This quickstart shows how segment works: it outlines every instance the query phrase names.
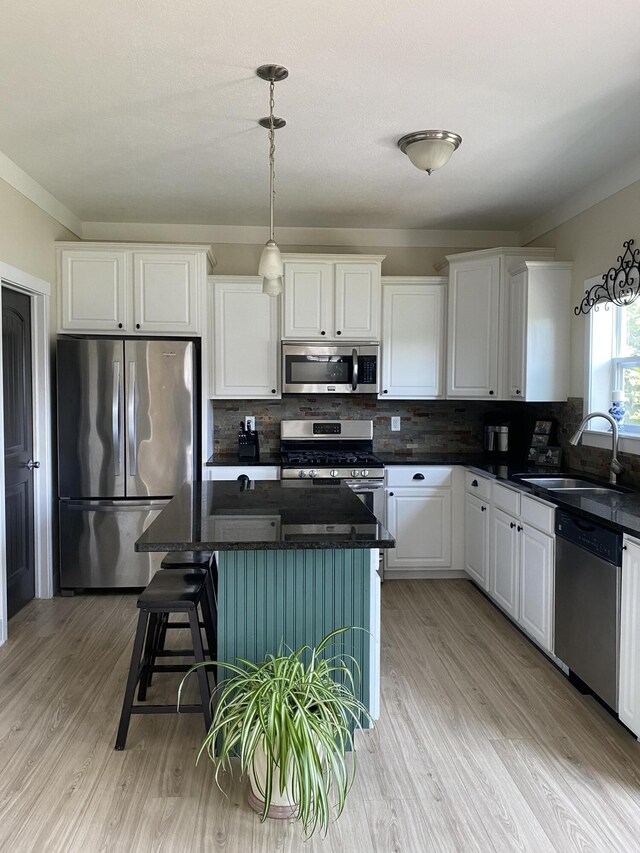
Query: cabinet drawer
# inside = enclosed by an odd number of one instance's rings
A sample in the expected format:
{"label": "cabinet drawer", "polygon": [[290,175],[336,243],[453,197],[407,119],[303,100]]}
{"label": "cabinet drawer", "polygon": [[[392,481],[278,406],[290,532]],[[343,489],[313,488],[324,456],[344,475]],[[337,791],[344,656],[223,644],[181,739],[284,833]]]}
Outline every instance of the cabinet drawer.
{"label": "cabinet drawer", "polygon": [[208,479],[223,481],[231,481],[236,480],[241,476],[247,476],[251,480],[257,481],[276,480],[280,480],[280,468],[273,466],[214,466],[207,467],[209,474]]}
{"label": "cabinet drawer", "polygon": [[520,511],[521,493],[497,483],[495,483],[493,491],[492,504],[496,507],[512,515],[519,515]]}
{"label": "cabinet drawer", "polygon": [[491,490],[492,480],[486,477],[482,477],[475,473],[470,471],[465,471],[465,490],[470,493],[474,494],[483,499],[490,500],[491,496]]}
{"label": "cabinet drawer", "polygon": [[434,466],[424,466],[394,465],[386,468],[386,479],[388,487],[415,486],[438,486],[442,487],[451,486],[452,476],[452,467]]}
{"label": "cabinet drawer", "polygon": [[555,506],[543,501],[538,500],[527,495],[522,495],[521,502],[521,517],[523,522],[530,524],[544,532],[554,534],[555,512]]}

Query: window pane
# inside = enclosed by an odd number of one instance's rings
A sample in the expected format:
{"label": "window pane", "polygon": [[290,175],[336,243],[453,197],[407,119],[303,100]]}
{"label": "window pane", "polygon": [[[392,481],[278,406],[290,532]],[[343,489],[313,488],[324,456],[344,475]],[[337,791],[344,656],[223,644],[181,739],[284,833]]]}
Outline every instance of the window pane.
{"label": "window pane", "polygon": [[638,300],[631,305],[620,309],[622,313],[622,333],[623,351],[619,354],[624,357],[636,354],[640,354],[640,300]]}
{"label": "window pane", "polygon": [[640,366],[626,367],[622,369],[623,383],[624,402],[626,413],[623,423],[626,426],[640,426]]}

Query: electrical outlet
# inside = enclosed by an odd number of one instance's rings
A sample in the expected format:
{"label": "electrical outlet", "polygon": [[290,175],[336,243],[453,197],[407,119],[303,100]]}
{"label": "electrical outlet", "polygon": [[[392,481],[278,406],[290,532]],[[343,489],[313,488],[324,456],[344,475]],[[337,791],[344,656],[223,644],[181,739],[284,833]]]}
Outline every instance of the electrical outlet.
{"label": "electrical outlet", "polygon": [[245,428],[249,431],[255,431],[255,416],[245,416]]}
{"label": "electrical outlet", "polygon": [[394,416],[392,417],[391,418],[391,431],[400,431],[401,429],[401,418],[398,416]]}

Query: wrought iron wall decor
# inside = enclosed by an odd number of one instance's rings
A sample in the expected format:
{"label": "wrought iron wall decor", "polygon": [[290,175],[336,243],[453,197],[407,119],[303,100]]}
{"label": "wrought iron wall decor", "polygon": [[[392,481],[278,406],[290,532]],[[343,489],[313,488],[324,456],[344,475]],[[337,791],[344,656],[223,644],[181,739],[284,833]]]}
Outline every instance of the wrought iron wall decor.
{"label": "wrought iron wall decor", "polygon": [[591,309],[597,310],[601,303],[605,303],[605,311],[612,304],[623,306],[633,304],[640,294],[640,249],[633,249],[634,239],[629,239],[622,244],[626,251],[617,260],[619,266],[610,268],[602,277],[602,283],[595,285],[587,291],[579,306],[574,309],[576,315],[588,314]]}

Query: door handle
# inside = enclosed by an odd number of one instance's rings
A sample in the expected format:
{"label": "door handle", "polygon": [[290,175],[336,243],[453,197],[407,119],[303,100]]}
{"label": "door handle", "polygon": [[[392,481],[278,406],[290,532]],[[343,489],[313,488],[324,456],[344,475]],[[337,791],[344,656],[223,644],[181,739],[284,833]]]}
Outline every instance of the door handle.
{"label": "door handle", "polygon": [[358,352],[356,348],[353,348],[352,351],[353,366],[352,381],[352,389],[354,392],[357,390],[358,382],[359,364],[358,366]]}
{"label": "door handle", "polygon": [[39,469],[41,464],[39,461],[35,461],[31,459],[25,464],[26,468],[30,470],[35,469]]}
{"label": "door handle", "polygon": [[113,362],[113,369],[112,408],[112,437],[114,452],[114,474],[116,477],[121,475],[121,458],[122,452],[121,443],[120,420],[120,404],[121,366],[120,362]]}
{"label": "door handle", "polygon": [[129,380],[127,409],[129,452],[129,474],[133,476],[137,475],[137,461],[136,457],[137,449],[136,422],[136,366],[135,362],[129,362]]}

